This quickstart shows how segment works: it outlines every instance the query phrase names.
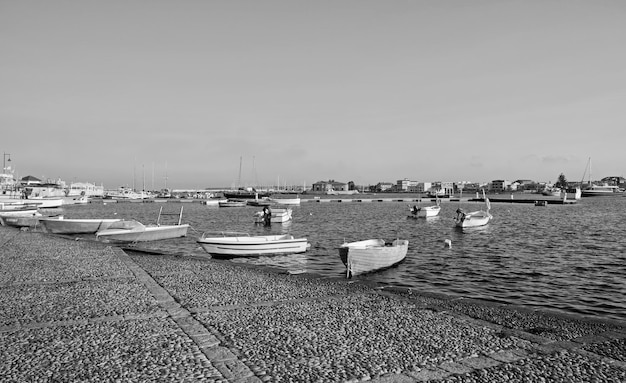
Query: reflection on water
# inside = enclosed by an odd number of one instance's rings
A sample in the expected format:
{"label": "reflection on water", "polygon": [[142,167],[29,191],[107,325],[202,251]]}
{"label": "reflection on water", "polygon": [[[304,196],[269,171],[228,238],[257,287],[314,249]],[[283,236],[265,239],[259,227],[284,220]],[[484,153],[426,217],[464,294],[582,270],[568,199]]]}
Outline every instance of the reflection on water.
{"label": "reflection on water", "polygon": [[[454,227],[454,214],[459,202],[443,203],[439,216],[426,219],[410,219],[407,204],[402,202],[305,202],[293,208],[293,221],[266,227],[252,223],[257,207],[223,208],[202,205],[196,202],[184,204],[183,222],[192,224],[187,237],[138,245],[170,252],[208,256],[194,240],[205,231],[234,231],[260,235],[287,233],[307,238],[311,246],[307,253],[231,260],[235,262],[275,267],[284,270],[298,271],[303,270],[325,276],[345,277],[345,268],[339,259],[337,247],[343,242],[375,238],[391,239],[402,238],[410,241],[406,260],[395,267],[357,278],[427,291],[606,317],[626,319],[626,304],[622,296],[626,288],[626,225],[622,216],[626,206],[626,197],[585,198],[575,205],[551,205],[547,207],[536,207],[532,204],[492,204],[493,221],[486,227],[459,229]],[[145,223],[155,223],[161,204],[166,212],[178,212],[181,203],[96,203],[63,207],[65,217],[82,218],[92,217],[137,219]],[[461,203],[462,208],[469,209],[477,207],[476,203]],[[451,246],[446,246],[445,239],[451,240]]]}

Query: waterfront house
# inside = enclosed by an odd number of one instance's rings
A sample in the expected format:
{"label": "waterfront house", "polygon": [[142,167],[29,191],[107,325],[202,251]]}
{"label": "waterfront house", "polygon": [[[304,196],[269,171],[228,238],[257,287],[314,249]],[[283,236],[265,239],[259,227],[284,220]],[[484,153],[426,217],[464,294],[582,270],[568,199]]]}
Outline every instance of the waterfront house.
{"label": "waterfront house", "polygon": [[311,192],[316,193],[326,193],[336,191],[348,191],[350,186],[346,183],[340,182],[333,180],[327,181],[320,181],[313,184],[312,187]]}

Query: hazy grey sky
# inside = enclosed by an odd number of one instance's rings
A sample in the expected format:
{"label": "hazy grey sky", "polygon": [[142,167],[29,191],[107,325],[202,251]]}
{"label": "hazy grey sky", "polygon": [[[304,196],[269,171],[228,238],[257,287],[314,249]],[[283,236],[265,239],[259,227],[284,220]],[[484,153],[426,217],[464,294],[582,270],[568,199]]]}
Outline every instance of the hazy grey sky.
{"label": "hazy grey sky", "polygon": [[489,181],[494,179],[555,181],[561,172],[570,180],[581,180],[590,156],[594,178],[626,174],[626,0],[432,1],[407,0],[223,1],[56,1],[0,0],[0,151],[11,154],[12,166],[22,175],[101,183],[107,188],[129,185],[162,188],[166,172],[170,188],[194,188],[236,185],[242,156],[241,184],[298,184],[332,179],[366,185],[407,178],[418,181]]}

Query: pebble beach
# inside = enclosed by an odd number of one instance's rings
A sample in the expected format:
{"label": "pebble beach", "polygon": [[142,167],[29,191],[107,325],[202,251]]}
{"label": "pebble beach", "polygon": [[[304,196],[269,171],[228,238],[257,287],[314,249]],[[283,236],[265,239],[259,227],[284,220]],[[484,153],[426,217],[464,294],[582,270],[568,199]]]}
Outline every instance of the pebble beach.
{"label": "pebble beach", "polygon": [[293,274],[203,257],[134,251],[91,241],[0,226],[0,380],[10,382],[140,382],[460,382],[626,382],[626,322],[599,320],[590,317],[570,316],[405,289],[384,287],[370,283],[304,274]]}

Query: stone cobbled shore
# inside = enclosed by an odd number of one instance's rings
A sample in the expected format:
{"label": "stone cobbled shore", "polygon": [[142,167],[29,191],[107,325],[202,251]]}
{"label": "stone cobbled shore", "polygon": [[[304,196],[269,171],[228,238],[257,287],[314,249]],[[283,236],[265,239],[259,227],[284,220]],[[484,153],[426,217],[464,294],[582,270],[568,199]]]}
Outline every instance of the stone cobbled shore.
{"label": "stone cobbled shore", "polygon": [[626,382],[626,323],[563,315],[363,283],[356,280],[331,279],[307,274],[292,275],[268,269],[198,257],[150,253],[120,248],[93,241],[0,227],[0,382],[362,382]]}

